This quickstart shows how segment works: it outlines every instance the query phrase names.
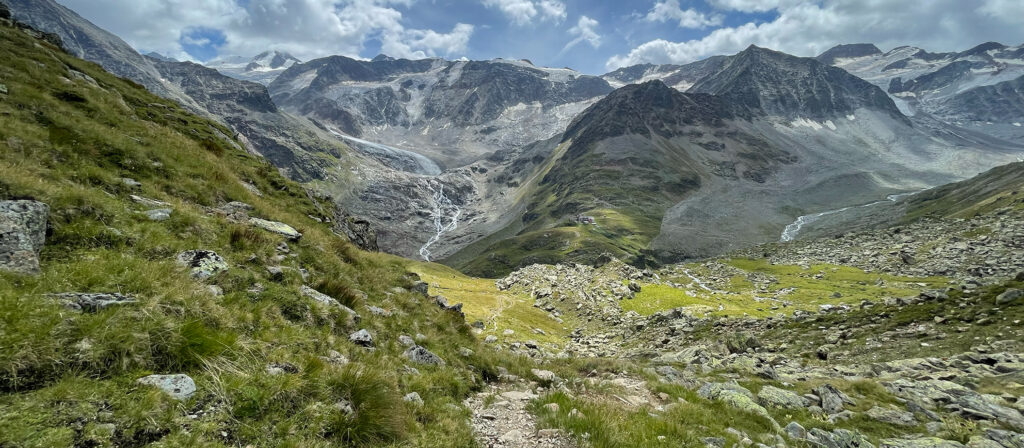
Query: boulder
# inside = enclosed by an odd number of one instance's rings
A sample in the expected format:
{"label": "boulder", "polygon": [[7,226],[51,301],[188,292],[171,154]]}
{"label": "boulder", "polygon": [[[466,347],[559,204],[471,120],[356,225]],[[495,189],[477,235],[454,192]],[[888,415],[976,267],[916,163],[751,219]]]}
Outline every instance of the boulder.
{"label": "boulder", "polygon": [[794,392],[778,388],[769,385],[763,387],[757,394],[758,401],[762,406],[785,409],[794,409],[792,410],[804,409],[809,405],[808,400]]}
{"label": "boulder", "polygon": [[411,361],[419,364],[436,365],[445,365],[445,361],[422,346],[414,345],[406,350],[402,355]]}
{"label": "boulder", "polygon": [[178,255],[177,260],[179,264],[188,268],[191,276],[198,280],[205,280],[229,269],[227,262],[215,252],[206,250],[190,250],[182,252]]}
{"label": "boulder", "polygon": [[249,219],[249,223],[252,225],[270,232],[282,235],[291,240],[297,240],[301,238],[302,234],[292,227],[287,224],[281,222],[271,221],[253,217]]}
{"label": "boulder", "polygon": [[849,404],[855,404],[851,399],[833,386],[828,383],[819,387],[814,390],[815,394],[821,399],[821,407],[827,414],[835,414],[842,411],[844,403]]}
{"label": "boulder", "polygon": [[539,380],[543,382],[552,383],[560,383],[562,380],[556,374],[552,372],[547,370],[535,369],[531,369],[531,373]]}
{"label": "boulder", "polygon": [[349,340],[357,345],[365,347],[373,347],[374,343],[372,335],[365,329],[362,329],[349,335]]}
{"label": "boulder", "polygon": [[885,439],[880,442],[880,448],[964,448],[963,444],[956,442],[933,437],[928,438],[912,439]]}
{"label": "boulder", "polygon": [[919,425],[913,414],[909,412],[875,406],[870,409],[865,413],[868,417],[881,422],[899,426],[906,426],[910,427]]}
{"label": "boulder", "polygon": [[784,429],[785,433],[792,439],[807,439],[807,432],[805,428],[796,422],[790,422]]}
{"label": "boulder", "polygon": [[196,386],[192,378],[187,375],[181,374],[173,374],[169,375],[151,375],[138,379],[137,382],[141,384],[157,387],[175,399],[180,400],[186,400],[196,392]]}
{"label": "boulder", "polygon": [[1008,304],[1019,301],[1024,295],[1024,290],[1018,289],[1009,289],[996,297],[996,305],[1003,305]]}
{"label": "boulder", "polygon": [[24,200],[15,201],[0,201],[0,270],[23,274],[35,274],[39,272],[39,253],[44,245],[49,211],[49,206],[41,202]]}
{"label": "boulder", "polygon": [[989,439],[996,442],[1004,448],[1024,448],[1024,434],[1003,430],[990,428],[985,430],[985,436]]}
{"label": "boulder", "polygon": [[164,221],[170,218],[170,217],[174,209],[166,208],[160,208],[144,211],[143,213],[149,220],[154,221]]}
{"label": "boulder", "polygon": [[828,432],[819,428],[812,428],[808,433],[807,440],[819,444],[811,446],[822,446],[830,448],[876,448],[869,442],[867,438],[857,432],[841,429],[836,429],[832,432]]}

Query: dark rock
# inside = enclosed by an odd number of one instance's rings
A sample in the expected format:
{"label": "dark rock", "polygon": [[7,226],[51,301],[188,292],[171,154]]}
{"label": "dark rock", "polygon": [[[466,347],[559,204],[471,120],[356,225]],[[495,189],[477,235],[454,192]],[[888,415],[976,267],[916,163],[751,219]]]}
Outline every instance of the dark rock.
{"label": "dark rock", "polygon": [[379,251],[379,247],[377,241],[377,233],[368,220],[345,215],[339,216],[336,212],[335,221],[335,230],[346,236],[350,242],[359,248],[366,251],[375,252]]}
{"label": "dark rock", "polygon": [[445,361],[422,346],[415,345],[407,349],[402,355],[414,363],[432,365],[445,365]]}

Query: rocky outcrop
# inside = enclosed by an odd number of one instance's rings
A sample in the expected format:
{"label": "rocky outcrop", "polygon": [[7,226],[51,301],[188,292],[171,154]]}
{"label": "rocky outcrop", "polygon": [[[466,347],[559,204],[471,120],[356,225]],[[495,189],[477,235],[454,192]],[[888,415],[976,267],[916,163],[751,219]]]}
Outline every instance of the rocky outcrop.
{"label": "rocky outcrop", "polygon": [[377,241],[377,233],[372,224],[368,220],[355,217],[340,212],[335,214],[335,231],[346,236],[351,243],[363,250],[375,252],[380,250]]}
{"label": "rocky outcrop", "polygon": [[207,280],[229,269],[229,266],[223,258],[215,252],[206,250],[189,250],[179,254],[177,258],[177,262],[188,269],[191,277],[200,280]]}
{"label": "rocky outcrop", "polygon": [[16,201],[0,201],[0,270],[24,274],[34,274],[39,272],[40,266],[39,255],[45,241],[49,209],[48,205],[37,201],[20,200]]}

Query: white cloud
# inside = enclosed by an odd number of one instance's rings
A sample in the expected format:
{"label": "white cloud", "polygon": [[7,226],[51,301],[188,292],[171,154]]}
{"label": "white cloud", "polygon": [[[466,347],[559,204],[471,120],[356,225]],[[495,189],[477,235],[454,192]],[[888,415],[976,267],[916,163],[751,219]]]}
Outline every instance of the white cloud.
{"label": "white cloud", "polygon": [[690,8],[683,10],[680,5],[678,0],[666,0],[657,2],[650,12],[646,15],[645,20],[651,22],[657,22],[678,21],[679,27],[684,28],[702,29],[711,26],[716,26],[721,24],[723,19],[720,15],[715,15],[709,16],[694,9]]}
{"label": "white cloud", "polygon": [[598,48],[601,44],[601,36],[597,33],[596,29],[599,24],[599,22],[586,16],[581,16],[577,23],[577,25],[568,30],[568,34],[575,37],[573,40],[566,44],[562,51],[563,53],[582,42],[587,42],[594,48]]}
{"label": "white cloud", "polygon": [[302,59],[307,59],[334,54],[358,57],[368,40],[380,40],[382,51],[397,57],[419,57],[454,54],[465,51],[474,29],[472,25],[456,24],[450,33],[405,28],[402,14],[395,6],[409,6],[413,0],[249,0],[244,7],[235,0],[59,0],[65,5],[102,27],[118,35],[140,50],[155,51],[180,59],[192,59],[181,47],[193,29],[199,28],[219,30],[226,37],[219,54],[250,56],[268,49],[287,51]]}
{"label": "white cloud", "polygon": [[[608,70],[641,63],[685,63],[717,54],[733,54],[753,44],[802,56],[814,56],[837,44],[871,42],[885,50],[903,45],[914,45],[933,51],[953,51],[964,50],[982,42],[991,40],[1013,45],[1020,39],[1019,28],[1005,25],[1006,20],[1023,20],[1024,14],[1014,13],[1024,7],[1019,0],[986,0],[980,9],[961,0],[933,0],[923,3],[900,0],[778,0],[768,3],[777,9],[777,17],[767,22],[750,22],[739,26],[718,28],[701,38],[682,42],[657,39],[636,46],[628,54],[612,56],[605,64]],[[738,9],[753,8],[756,2],[745,0],[713,0],[718,6]]]}
{"label": "white cloud", "polygon": [[1024,24],[1024,3],[1020,0],[985,0],[980,8],[978,8],[978,12],[990,17],[992,17],[1007,23],[1016,24]]}
{"label": "white cloud", "polygon": [[410,30],[395,36],[384,36],[381,52],[399,58],[419,59],[436,56],[438,52],[444,54],[453,54],[465,52],[475,26],[461,23],[455,26],[452,32],[446,34],[436,32],[432,30]]}
{"label": "white cloud", "polygon": [[523,26],[533,23],[534,18],[542,21],[550,21],[556,23],[560,23],[567,17],[565,4],[560,0],[482,0],[482,3],[489,8],[496,8],[502,12],[514,25]]}
{"label": "white cloud", "polygon": [[760,12],[769,11],[777,8],[786,0],[709,0],[708,3],[719,9],[746,12]]}

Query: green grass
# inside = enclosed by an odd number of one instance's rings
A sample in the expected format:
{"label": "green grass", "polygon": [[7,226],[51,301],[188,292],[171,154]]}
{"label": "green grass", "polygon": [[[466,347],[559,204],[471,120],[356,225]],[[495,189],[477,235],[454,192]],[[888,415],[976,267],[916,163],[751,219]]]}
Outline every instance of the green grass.
{"label": "green grass", "polygon": [[[771,264],[765,259],[737,259],[722,260],[727,265],[740,270],[740,274],[734,275],[710,292],[695,288],[686,290],[663,285],[645,285],[633,299],[620,302],[623,309],[646,315],[683,306],[698,315],[739,316],[767,317],[781,313],[790,314],[796,310],[816,310],[822,305],[858,305],[863,299],[876,302],[885,297],[901,297],[916,296],[921,290],[943,288],[949,281],[941,277],[919,278],[900,277],[871,273],[852,267],[822,264],[810,266],[806,269],[800,266]],[[759,290],[747,277],[756,274],[774,279],[765,289]],[[698,277],[709,278],[711,274],[702,265],[692,264],[687,267]],[[670,279],[684,286],[692,281],[686,277]],[[776,298],[789,304],[784,307],[777,301],[761,299]]]}
{"label": "green grass", "polygon": [[[496,336],[499,340],[516,341],[534,340],[540,342],[564,344],[572,324],[556,322],[545,312],[533,306],[533,299],[526,294],[498,291],[494,280],[469,277],[451,268],[433,263],[412,262],[409,269],[420,275],[430,286],[429,290],[432,295],[444,295],[452,304],[461,302],[468,322],[481,321],[486,325],[480,338],[490,335]],[[515,333],[510,336],[502,335],[505,329],[512,329]],[[536,334],[533,329],[541,329],[545,334]]]}
{"label": "green grass", "polygon": [[[416,280],[400,259],[361,252],[331,232],[320,210],[332,210],[331,203],[318,203],[264,160],[234,148],[217,134],[232,135],[225,127],[189,113],[177,105],[13,29],[0,27],[0,78],[10,92],[0,96],[0,199],[34,199],[50,204],[49,229],[38,276],[0,273],[0,446],[379,446],[473,446],[472,434],[459,404],[502,366],[521,370],[522,361],[493,351],[479,343],[463,320],[406,289]],[[282,259],[276,249],[284,238],[228,219],[210,210],[232,200],[253,205],[250,215],[287,223],[305,234]],[[208,281],[225,291],[214,297],[205,284],[192,279],[173,260],[180,251],[202,248],[216,251],[228,261],[231,270]],[[62,292],[119,292],[134,296],[139,302],[89,314],[70,311],[45,295]],[[199,391],[186,402],[177,402],[154,389],[138,385],[135,379],[150,374],[186,373],[195,379]],[[424,334],[421,344],[448,361],[444,367],[417,366],[421,374],[407,374],[398,335]],[[300,295],[303,283],[332,295],[363,316],[358,326],[345,315]],[[147,221],[130,193],[167,202],[175,209],[169,221]],[[367,328],[378,342],[373,352],[348,343],[349,333]],[[289,363],[300,368],[296,374],[269,375],[268,363]],[[100,87],[69,79],[67,66],[95,78]],[[352,361],[340,367],[321,360],[335,350]],[[405,403],[400,397],[415,390],[424,398],[423,407]],[[348,417],[334,406],[341,398],[350,401],[357,412]],[[264,268],[276,264],[288,269],[282,278],[272,278]],[[366,309],[369,304],[393,311],[392,317],[375,316]],[[138,180],[143,186],[135,191],[119,181],[123,176]],[[475,352],[467,358],[458,354],[462,346]],[[254,194],[244,184],[254,185],[263,195]]]}

